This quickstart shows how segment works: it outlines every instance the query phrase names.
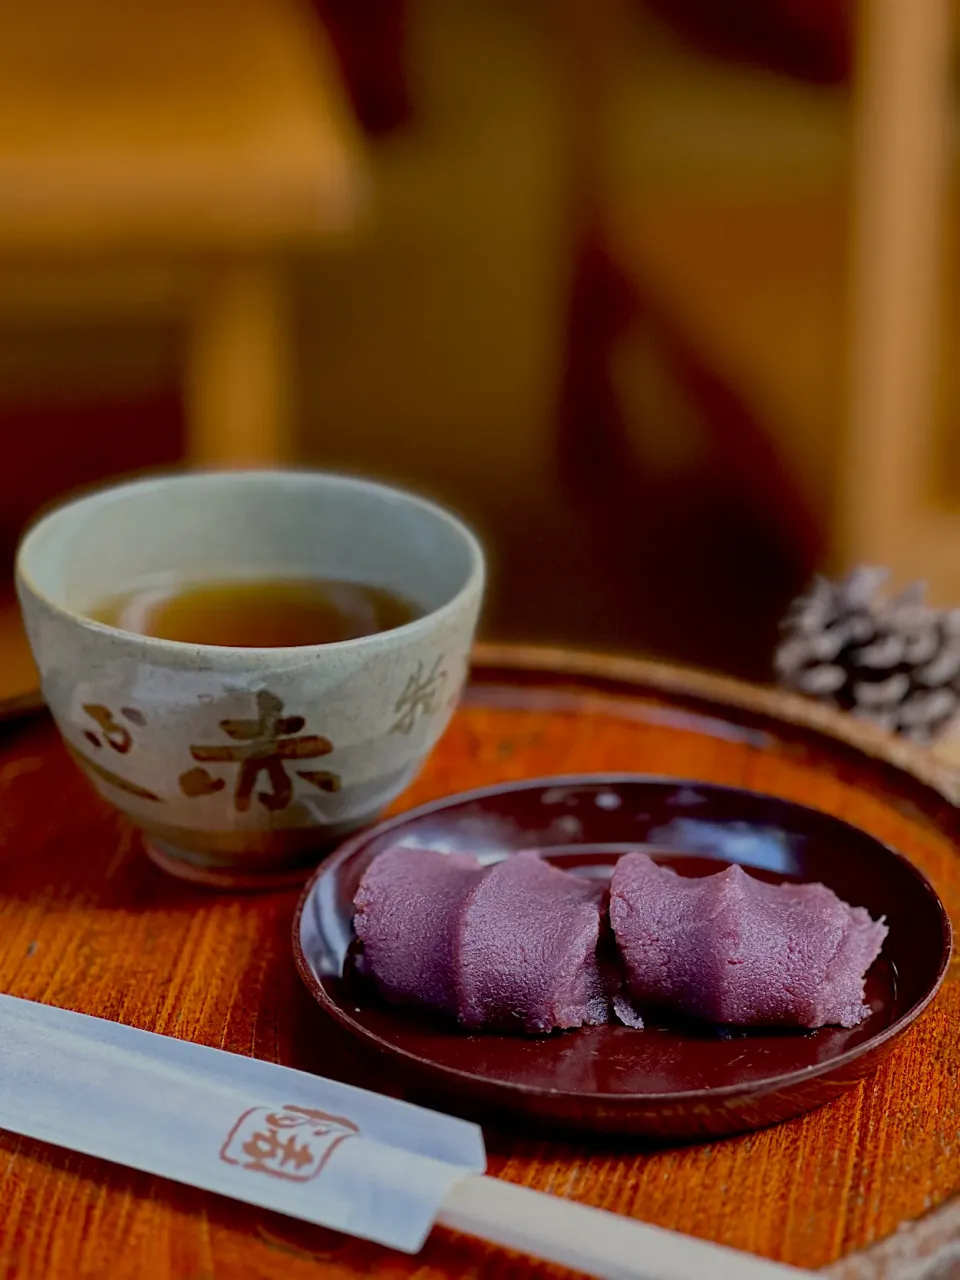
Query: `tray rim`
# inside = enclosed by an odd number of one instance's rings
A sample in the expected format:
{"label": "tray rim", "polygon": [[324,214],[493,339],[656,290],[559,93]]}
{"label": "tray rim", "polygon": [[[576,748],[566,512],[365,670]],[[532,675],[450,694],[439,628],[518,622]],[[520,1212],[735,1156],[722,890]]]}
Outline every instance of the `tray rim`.
{"label": "tray rim", "polygon": [[472,670],[488,678],[498,671],[583,680],[653,692],[702,704],[706,707],[733,709],[835,740],[871,759],[898,769],[914,780],[932,788],[953,806],[960,806],[960,770],[938,756],[936,749],[923,748],[872,723],[797,694],[703,670],[619,653],[557,646],[478,642],[473,649]]}

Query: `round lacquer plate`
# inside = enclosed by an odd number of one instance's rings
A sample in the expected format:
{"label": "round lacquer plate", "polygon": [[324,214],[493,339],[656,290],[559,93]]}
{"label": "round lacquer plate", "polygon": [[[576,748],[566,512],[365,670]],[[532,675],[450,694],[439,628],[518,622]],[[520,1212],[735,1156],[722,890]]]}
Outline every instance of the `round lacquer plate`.
{"label": "round lacquer plate", "polygon": [[[933,998],[950,960],[951,930],[945,911],[927,880],[911,863],[868,834],[825,813],[760,793],[693,781],[614,775],[540,779],[464,793],[404,814],[353,838],[320,867],[303,893],[294,924],[294,953],[303,980],[323,1010],[391,1063],[413,1097],[476,1116],[500,1110],[548,1125],[668,1138],[708,1137],[770,1125],[822,1105],[872,1071]],[[853,1030],[831,1027],[815,1030],[727,1028],[646,1010],[643,1031],[612,1025],[556,1033],[542,1038],[462,1031],[453,1020],[385,1003],[370,982],[354,974],[353,898],[365,869],[379,852],[398,842],[430,849],[470,852],[491,863],[524,848],[538,848],[555,864],[577,874],[605,880],[620,854],[640,847],[684,874],[704,875],[736,862],[763,879],[823,882],[846,901],[887,919],[889,935],[865,982],[870,1016]]]}

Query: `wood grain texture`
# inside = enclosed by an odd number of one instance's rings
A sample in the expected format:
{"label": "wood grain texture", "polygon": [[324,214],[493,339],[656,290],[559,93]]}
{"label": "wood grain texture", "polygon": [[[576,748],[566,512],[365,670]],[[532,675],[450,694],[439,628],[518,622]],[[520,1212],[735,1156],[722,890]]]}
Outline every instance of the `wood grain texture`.
{"label": "wood grain texture", "polygon": [[[217,895],[167,879],[144,858],[136,835],[100,803],[68,758],[46,719],[0,731],[0,988],[8,992],[391,1091],[392,1081],[323,1019],[299,984],[291,962],[289,931],[296,894]],[[822,808],[856,823],[905,852],[932,877],[956,925],[960,920],[960,865],[955,848],[958,823],[946,770],[866,730],[861,751],[856,727],[789,699],[649,664],[523,654],[488,651],[455,722],[402,806],[487,782],[559,772],[618,770],[686,775],[765,790]],[[960,982],[955,964],[936,1003],[876,1076],[822,1111],[763,1132],[685,1149],[548,1140],[511,1130],[487,1130],[492,1172],[514,1181],[806,1267],[822,1267],[872,1245],[947,1200],[958,1184]],[[554,1270],[439,1232],[416,1260],[30,1140],[0,1134],[0,1276],[26,1280],[104,1275],[169,1280],[375,1276],[384,1280],[556,1275]],[[904,1276],[899,1263],[852,1276]]]}

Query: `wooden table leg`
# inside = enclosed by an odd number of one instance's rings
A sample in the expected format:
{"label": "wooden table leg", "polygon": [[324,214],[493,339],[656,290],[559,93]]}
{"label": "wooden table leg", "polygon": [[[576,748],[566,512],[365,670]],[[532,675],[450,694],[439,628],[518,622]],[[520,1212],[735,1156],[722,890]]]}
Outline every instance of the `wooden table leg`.
{"label": "wooden table leg", "polygon": [[944,541],[935,528],[928,537],[923,530],[931,509],[932,438],[936,412],[936,371],[942,264],[941,228],[946,206],[951,64],[950,4],[945,0],[873,0],[861,7],[853,158],[847,428],[842,447],[836,499],[836,568],[863,560],[890,565],[897,574],[922,572],[934,587],[955,588],[960,576],[955,524]]}
{"label": "wooden table leg", "polygon": [[287,295],[282,267],[272,263],[246,262],[220,267],[198,300],[188,346],[186,376],[186,460],[195,465],[253,465],[290,462],[293,452],[293,366]]}

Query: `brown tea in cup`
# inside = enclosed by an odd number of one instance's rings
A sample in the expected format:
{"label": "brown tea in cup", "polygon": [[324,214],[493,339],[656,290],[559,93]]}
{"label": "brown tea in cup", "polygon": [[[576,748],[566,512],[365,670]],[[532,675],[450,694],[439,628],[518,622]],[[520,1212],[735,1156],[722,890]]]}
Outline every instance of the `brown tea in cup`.
{"label": "brown tea in cup", "polygon": [[395,591],[363,583],[333,580],[269,578],[184,583],[180,585],[144,585],[109,598],[88,611],[91,619],[137,634],[192,644],[253,648],[309,646],[351,640],[400,627],[423,615],[421,610]]}

